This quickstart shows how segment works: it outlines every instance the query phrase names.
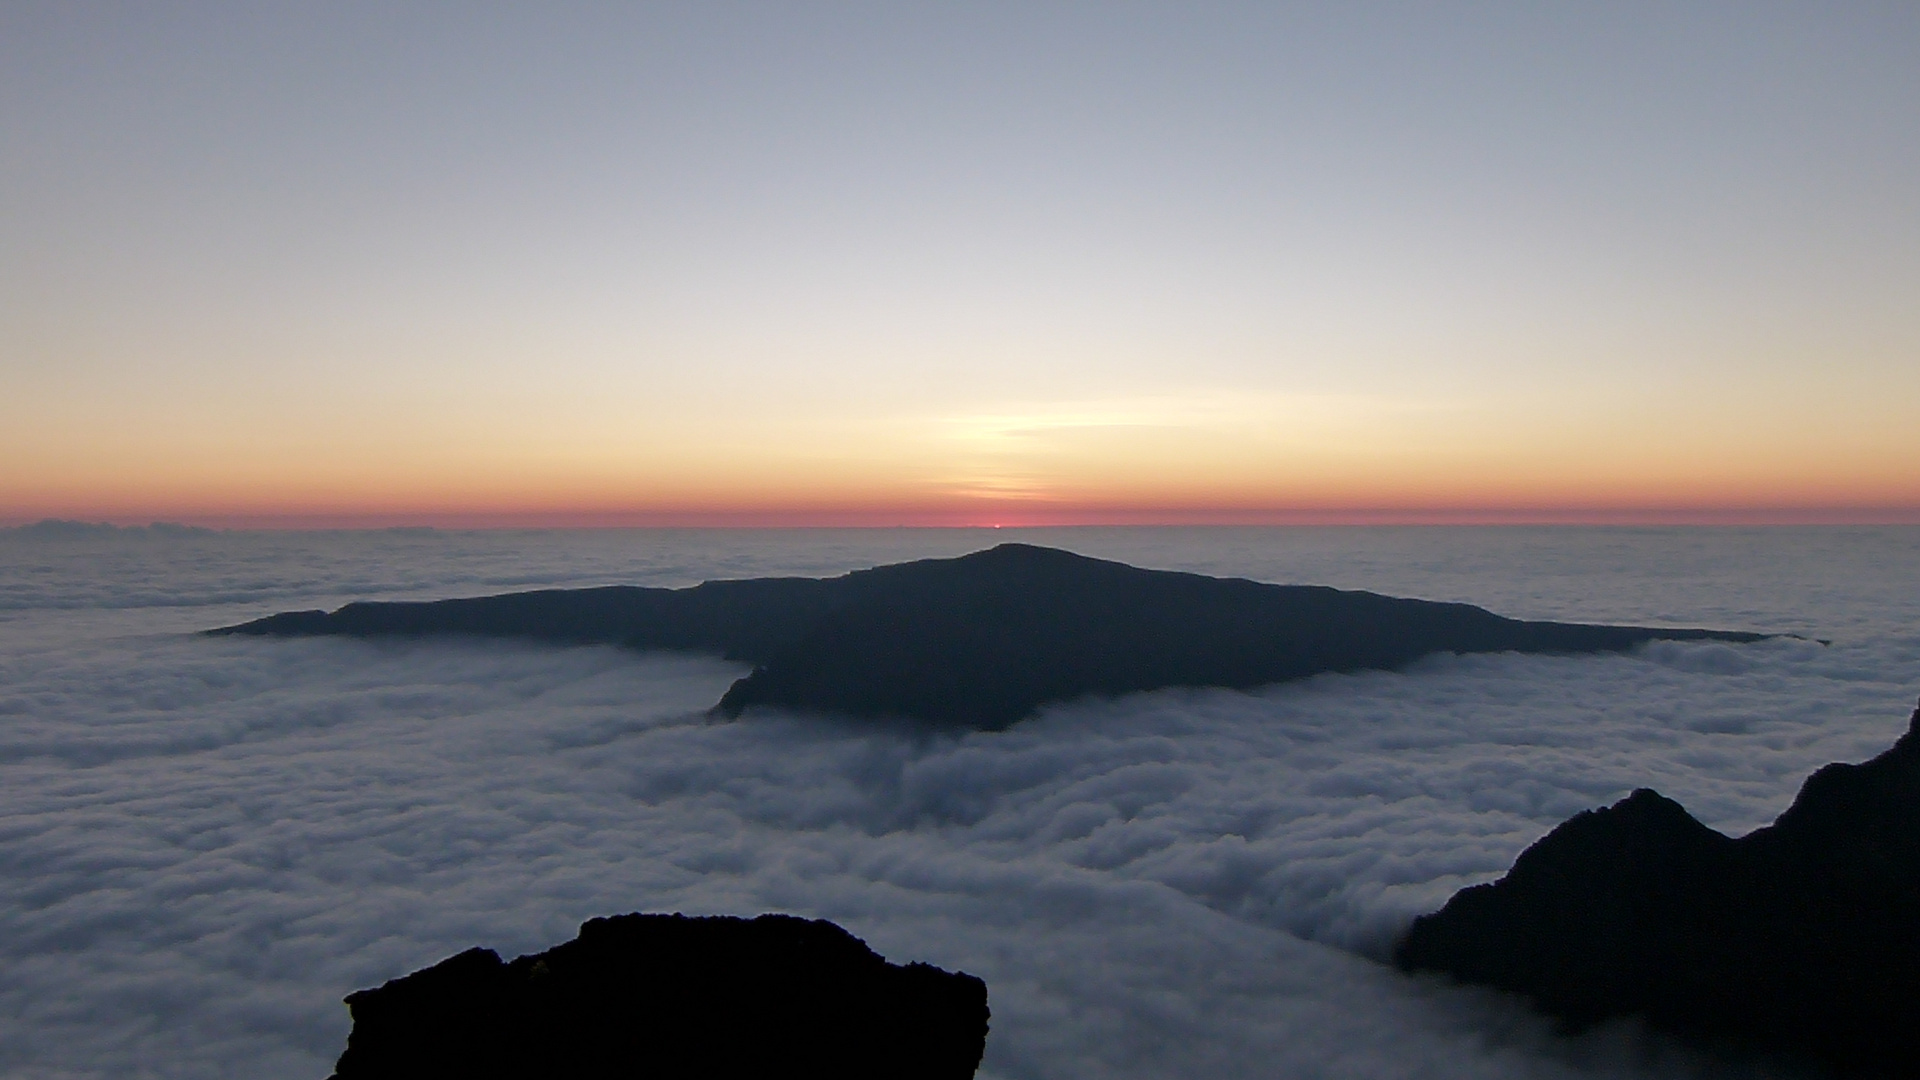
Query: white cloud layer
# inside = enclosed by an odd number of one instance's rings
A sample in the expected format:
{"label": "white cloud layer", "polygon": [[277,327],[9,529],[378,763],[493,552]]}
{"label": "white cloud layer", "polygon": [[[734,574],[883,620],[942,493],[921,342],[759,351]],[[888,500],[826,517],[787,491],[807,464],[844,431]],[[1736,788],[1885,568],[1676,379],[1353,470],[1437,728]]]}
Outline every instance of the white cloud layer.
{"label": "white cloud layer", "polygon": [[[994,1014],[985,1072],[995,1078],[1732,1076],[1625,1025],[1569,1041],[1499,997],[1400,976],[1377,962],[1392,934],[1463,884],[1488,879],[1559,819],[1647,784],[1679,799],[1712,826],[1742,832],[1777,815],[1813,766],[1875,754],[1900,733],[1920,679],[1919,560],[1879,564],[1878,578],[1794,612],[1765,607],[1808,594],[1791,552],[1720,559],[1722,576],[1753,586],[1715,601],[1834,634],[1832,646],[1788,639],[1751,646],[1661,644],[1630,656],[1438,658],[1406,673],[1327,677],[1253,694],[1182,690],[1068,705],[1004,732],[931,736],[772,715],[716,725],[701,715],[739,670],[708,659],[510,645],[193,638],[181,631],[370,584],[383,594],[486,592],[511,576],[572,582],[619,571],[636,580],[737,565],[814,572],[906,544],[975,546],[948,535],[891,534],[711,544],[703,565],[657,551],[625,568],[588,541],[523,538],[517,562],[495,537],[198,538],[156,554],[8,549],[0,626],[0,1074],[27,1077],[320,1077],[343,1046],[349,1019],[339,997],[480,943],[512,955],[567,940],[585,917],[634,910],[748,914],[776,910],[837,920],[893,960],[925,960],[986,978]],[[1564,580],[1624,594],[1654,556],[1644,539],[1612,569],[1560,547],[1508,568],[1505,589],[1525,575],[1546,607],[1579,602]],[[180,599],[224,575],[246,599],[210,607],[104,606],[121,586]],[[1472,582],[1471,561],[1441,553],[1421,595]],[[1263,572],[1218,536],[1206,557]],[[1109,534],[1108,544],[1167,543],[1165,534]],[[1351,550],[1357,566],[1391,552]]]}

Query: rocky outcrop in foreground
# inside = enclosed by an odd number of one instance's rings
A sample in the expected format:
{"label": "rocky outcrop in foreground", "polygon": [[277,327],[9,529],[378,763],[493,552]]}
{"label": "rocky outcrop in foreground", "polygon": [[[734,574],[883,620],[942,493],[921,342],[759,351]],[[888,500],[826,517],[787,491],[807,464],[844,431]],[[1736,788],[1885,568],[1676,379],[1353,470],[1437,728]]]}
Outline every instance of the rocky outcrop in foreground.
{"label": "rocky outcrop in foreground", "polygon": [[1443,971],[1460,979],[1522,993],[1575,1028],[1618,1015],[1639,1014],[1658,1027],[1714,1045],[1796,1059],[1847,1075],[1920,1077],[1920,709],[1893,748],[1863,764],[1831,764],[1815,772],[1776,823],[1734,840],[1702,825],[1674,802],[1644,788],[1609,808],[1580,813],[1525,851],[1501,881],[1462,890],[1439,912],[1417,919],[1394,955],[1402,969]]}
{"label": "rocky outcrop in foreground", "polygon": [[753,919],[634,914],[588,921],[575,940],[507,963],[491,950],[471,949],[431,967],[347,997],[354,1024],[333,1080],[481,1080],[559,1076],[574,1080],[743,1080],[811,1076],[859,1080],[965,1080],[977,1071],[988,1028],[987,991],[981,979],[920,964],[893,966],[834,923],[770,914]]}
{"label": "rocky outcrop in foreground", "polygon": [[1314,586],[1285,586],[1139,568],[1025,544],[1006,544],[967,556],[883,566],[830,579],[791,578],[715,581],[684,589],[622,587],[544,591],[423,603],[353,603],[334,611],[289,612],[208,633],[291,636],[336,635],[367,637],[457,634],[715,653],[756,667],[727,691],[714,710],[729,718],[757,705],[866,717],[903,717],[983,729],[1004,728],[1046,703],[1174,686],[1249,688],[1330,672],[1394,669],[1436,652],[1580,653],[1626,649],[1654,639],[1756,641],[1755,633],[1520,621],[1465,604],[1422,601]]}

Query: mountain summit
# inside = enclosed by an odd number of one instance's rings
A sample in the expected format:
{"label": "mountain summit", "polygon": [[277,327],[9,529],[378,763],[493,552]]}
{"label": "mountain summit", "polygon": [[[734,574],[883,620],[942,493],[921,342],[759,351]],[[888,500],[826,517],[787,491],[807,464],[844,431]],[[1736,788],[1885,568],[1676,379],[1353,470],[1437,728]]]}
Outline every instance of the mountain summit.
{"label": "mountain summit", "polygon": [[1278,585],[1135,567],[1049,548],[1012,543],[956,558],[923,560],[868,569],[829,579],[785,578],[713,581],[682,590],[620,586],[414,603],[352,603],[334,612],[288,612],[209,634],[382,636],[456,634],[706,652],[755,665],[714,707],[727,718],[760,706],[996,729],[1020,720],[1047,703],[1175,686],[1249,688],[1330,672],[1399,668],[1430,653],[1577,653],[1622,650],[1655,639],[1754,641],[1766,635],[1738,632],[1520,621],[1465,604],[1405,599],[1318,586]]}

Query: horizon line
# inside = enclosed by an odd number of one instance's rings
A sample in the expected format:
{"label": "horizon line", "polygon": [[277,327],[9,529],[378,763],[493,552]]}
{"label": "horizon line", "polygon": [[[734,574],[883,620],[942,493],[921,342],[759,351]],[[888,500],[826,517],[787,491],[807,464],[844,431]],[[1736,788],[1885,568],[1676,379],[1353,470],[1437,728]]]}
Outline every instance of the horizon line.
{"label": "horizon line", "polygon": [[1556,526],[1684,527],[1689,526],[1879,526],[1920,525],[1920,506],[1861,506],[1615,507],[1383,507],[1230,509],[1003,508],[1004,512],[858,509],[699,511],[407,511],[280,513],[243,512],[6,514],[0,511],[0,529],[44,525],[135,527],[162,525],[237,531],[347,531],[409,529],[493,530],[698,529],[935,529],[1181,527]]}

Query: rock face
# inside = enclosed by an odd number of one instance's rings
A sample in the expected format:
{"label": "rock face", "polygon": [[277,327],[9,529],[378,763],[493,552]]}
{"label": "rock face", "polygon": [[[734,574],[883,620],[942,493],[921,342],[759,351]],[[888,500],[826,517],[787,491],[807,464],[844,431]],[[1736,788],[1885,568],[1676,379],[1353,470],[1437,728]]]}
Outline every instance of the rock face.
{"label": "rock face", "polygon": [[711,652],[756,665],[715,706],[726,717],[760,705],[862,716],[894,716],[991,729],[1014,723],[1047,702],[1176,686],[1247,688],[1328,672],[1397,668],[1434,652],[1574,653],[1625,649],[1653,639],[1757,641],[1763,634],[1518,621],[1465,604],[1399,599],[1370,593],[1146,570],[1053,549],[1010,543],[967,556],[885,566],[836,578],[718,581],[680,590],[625,587],[547,591],[428,603],[354,603],[333,612],[290,612],[209,633],[355,636],[461,634]]}
{"label": "rock face", "polygon": [[893,966],[835,924],[773,914],[753,919],[634,914],[588,921],[575,940],[505,964],[490,950],[474,948],[426,969],[347,997],[354,1024],[333,1080],[479,1080],[552,1076],[580,1080],[645,1077],[661,1080],[756,1080],[784,1076],[827,1076],[855,1080],[967,1080],[980,1064],[988,1027],[987,991],[981,979],[920,964]]}
{"label": "rock face", "polygon": [[1672,801],[1644,788],[1611,807],[1576,815],[1524,852],[1500,882],[1461,890],[1440,912],[1417,919],[1395,953],[1404,970],[1430,969],[1530,996],[1541,1008],[1577,1026],[1628,1013],[1685,1036],[1818,1064],[1846,1075],[1920,1076],[1920,709],[1894,747],[1865,764],[1831,764],[1815,772],[1776,823],[1735,840],[1709,829]]}

